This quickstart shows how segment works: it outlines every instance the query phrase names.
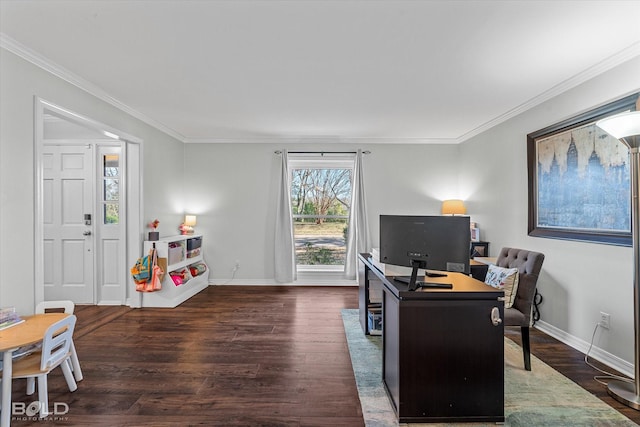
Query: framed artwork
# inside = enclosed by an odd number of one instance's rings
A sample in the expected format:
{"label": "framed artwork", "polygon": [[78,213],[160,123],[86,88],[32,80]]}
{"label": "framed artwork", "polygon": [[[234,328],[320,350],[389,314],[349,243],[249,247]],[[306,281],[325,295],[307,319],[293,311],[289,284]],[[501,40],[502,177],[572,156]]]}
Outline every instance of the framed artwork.
{"label": "framed artwork", "polygon": [[629,150],[626,145],[597,127],[595,123],[602,118],[622,112],[634,110],[639,94],[635,94],[527,135],[528,191],[528,232],[530,236],[584,241],[626,246],[632,246],[631,227],[631,187]]}
{"label": "framed artwork", "polygon": [[471,258],[480,257],[485,257],[489,256],[489,242],[471,242],[470,255]]}

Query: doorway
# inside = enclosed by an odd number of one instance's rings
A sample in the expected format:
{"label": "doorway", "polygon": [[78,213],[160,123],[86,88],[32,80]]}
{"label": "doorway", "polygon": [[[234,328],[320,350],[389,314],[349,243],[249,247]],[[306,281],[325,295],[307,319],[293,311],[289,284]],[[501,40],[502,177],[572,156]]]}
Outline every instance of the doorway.
{"label": "doorway", "polygon": [[70,300],[79,304],[124,305],[137,306],[139,302],[132,291],[133,283],[128,274],[128,265],[132,265],[139,256],[142,224],[140,164],[141,140],[40,99],[36,99],[36,136],[35,140],[36,182],[35,272],[36,280],[36,303],[47,300]]}
{"label": "doorway", "polygon": [[89,143],[82,145],[54,145],[45,143],[42,156],[43,174],[42,180],[43,197],[44,297],[45,301],[70,300],[77,304],[93,304],[95,296],[94,275],[94,240],[92,222],[94,217],[93,196],[94,181],[93,154],[93,145]]}

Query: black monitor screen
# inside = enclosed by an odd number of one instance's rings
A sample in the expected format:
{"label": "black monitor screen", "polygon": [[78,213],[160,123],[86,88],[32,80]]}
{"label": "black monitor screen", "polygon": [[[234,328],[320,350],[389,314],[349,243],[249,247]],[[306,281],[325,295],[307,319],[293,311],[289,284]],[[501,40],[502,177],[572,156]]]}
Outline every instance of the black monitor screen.
{"label": "black monitor screen", "polygon": [[424,262],[428,270],[437,270],[469,273],[470,237],[470,218],[465,216],[414,216],[380,215],[380,262],[387,264],[410,267],[414,265],[413,260],[421,263],[420,267],[424,269]]}

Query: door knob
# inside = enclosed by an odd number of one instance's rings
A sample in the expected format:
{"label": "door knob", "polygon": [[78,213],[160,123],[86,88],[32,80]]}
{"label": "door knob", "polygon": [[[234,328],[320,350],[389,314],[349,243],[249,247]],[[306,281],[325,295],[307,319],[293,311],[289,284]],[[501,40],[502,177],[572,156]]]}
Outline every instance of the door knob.
{"label": "door knob", "polygon": [[92,234],[90,230],[87,230],[83,232],[83,235],[86,236],[90,236]]}
{"label": "door knob", "polygon": [[500,317],[500,312],[498,308],[497,307],[493,307],[491,311],[491,320],[493,325],[496,326],[497,326],[502,323],[502,319]]}

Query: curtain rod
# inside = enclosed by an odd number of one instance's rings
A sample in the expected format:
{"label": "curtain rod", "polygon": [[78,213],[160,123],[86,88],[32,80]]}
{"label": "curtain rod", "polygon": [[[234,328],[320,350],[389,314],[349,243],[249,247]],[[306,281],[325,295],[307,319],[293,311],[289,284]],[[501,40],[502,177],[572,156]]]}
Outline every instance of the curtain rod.
{"label": "curtain rod", "polygon": [[[327,154],[357,154],[357,151],[289,151],[286,153],[291,154],[318,154],[322,155]],[[276,154],[281,154],[282,152],[281,150],[277,150],[273,152]],[[366,150],[368,151],[362,151],[363,154],[371,154],[371,151]]]}

